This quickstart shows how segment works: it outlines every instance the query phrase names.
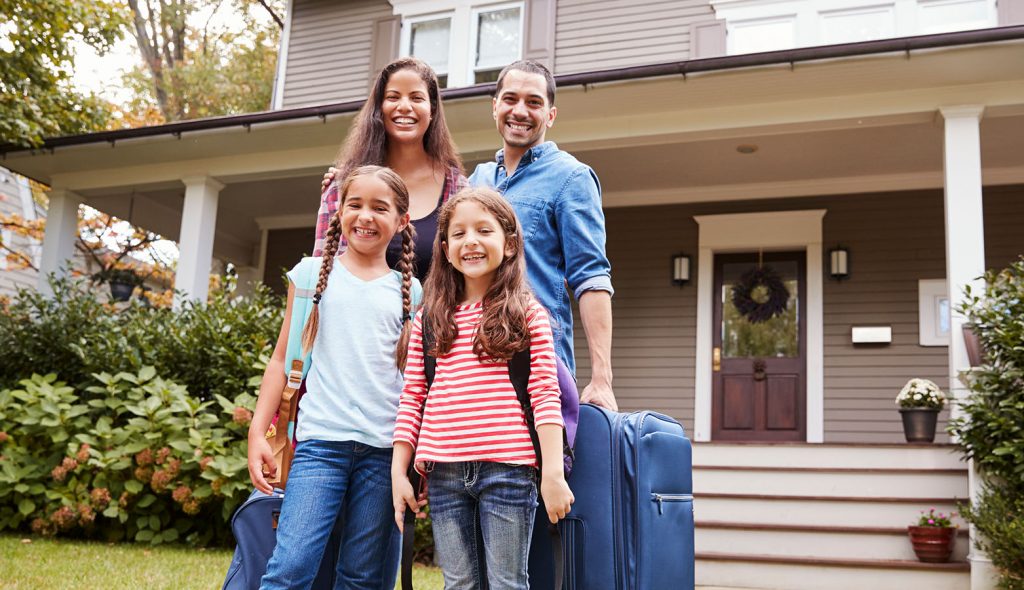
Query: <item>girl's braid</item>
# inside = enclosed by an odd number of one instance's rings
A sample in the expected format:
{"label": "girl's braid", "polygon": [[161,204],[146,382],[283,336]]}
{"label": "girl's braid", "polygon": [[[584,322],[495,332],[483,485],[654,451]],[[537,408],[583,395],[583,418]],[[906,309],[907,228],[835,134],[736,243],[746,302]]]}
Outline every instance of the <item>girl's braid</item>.
{"label": "girl's braid", "polygon": [[318,280],[313,298],[314,306],[302,334],[302,346],[304,354],[311,350],[318,331],[319,319],[319,303],[326,288],[329,275],[333,268],[334,259],[338,249],[341,233],[341,221],[340,214],[336,214],[331,219],[327,233],[322,254],[322,261]]}
{"label": "girl's braid", "polygon": [[408,346],[412,323],[412,299],[411,286],[415,253],[414,248],[415,230],[411,221],[402,232],[402,255],[399,265],[402,276],[401,288],[402,300],[402,329],[396,349],[396,362],[400,370],[404,370],[407,358]]}

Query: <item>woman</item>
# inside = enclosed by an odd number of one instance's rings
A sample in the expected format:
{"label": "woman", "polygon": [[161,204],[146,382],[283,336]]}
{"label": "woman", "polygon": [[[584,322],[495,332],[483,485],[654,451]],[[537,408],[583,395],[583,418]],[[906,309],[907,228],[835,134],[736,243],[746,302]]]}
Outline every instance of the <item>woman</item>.
{"label": "woman", "polygon": [[[410,199],[409,211],[416,236],[414,248],[416,257],[415,274],[422,282],[429,270],[433,238],[436,233],[438,209],[448,198],[467,185],[460,158],[448,130],[440,98],[436,75],[428,65],[416,58],[408,57],[393,61],[381,71],[341,150],[335,166],[325,176],[326,185],[318,216],[313,256],[321,256],[330,219],[338,209],[338,184],[333,178],[345,178],[354,169],[364,165],[384,165],[397,172],[409,189]],[[388,247],[387,263],[395,269],[402,256],[402,241],[397,236]],[[342,253],[348,244],[343,241],[338,252]]]}

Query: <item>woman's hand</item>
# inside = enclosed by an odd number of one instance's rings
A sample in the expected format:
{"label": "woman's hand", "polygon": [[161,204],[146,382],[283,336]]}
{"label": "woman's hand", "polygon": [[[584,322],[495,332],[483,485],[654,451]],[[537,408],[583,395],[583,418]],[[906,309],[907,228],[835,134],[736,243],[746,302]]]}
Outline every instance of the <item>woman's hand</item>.
{"label": "woman's hand", "polygon": [[249,437],[248,446],[248,468],[251,481],[256,489],[269,495],[273,493],[273,487],[266,481],[266,476],[274,477],[277,472],[277,466],[269,443],[265,437],[258,435]]}
{"label": "woman's hand", "polygon": [[333,167],[329,167],[327,172],[324,175],[322,182],[322,189],[325,189],[333,182],[338,171],[339,170]]}
{"label": "woman's hand", "polygon": [[561,463],[556,470],[545,470],[541,479],[541,493],[547,512],[549,520],[552,524],[557,524],[557,522],[568,514],[574,501],[574,497],[565,479]]}
{"label": "woman's hand", "polygon": [[425,518],[426,514],[421,510],[428,501],[422,495],[418,500],[407,475],[401,474],[396,474],[392,473],[392,480],[393,504],[395,511],[394,518],[400,532],[404,533],[404,515],[407,508],[413,510],[417,518]]}

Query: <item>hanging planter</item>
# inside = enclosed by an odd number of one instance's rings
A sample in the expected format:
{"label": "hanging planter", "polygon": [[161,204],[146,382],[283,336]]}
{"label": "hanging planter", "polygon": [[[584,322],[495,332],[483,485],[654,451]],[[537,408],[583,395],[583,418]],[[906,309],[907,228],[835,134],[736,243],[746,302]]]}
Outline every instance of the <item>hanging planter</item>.
{"label": "hanging planter", "polygon": [[738,283],[732,288],[731,299],[734,306],[740,314],[752,323],[761,323],[779,315],[786,310],[790,296],[789,292],[780,276],[773,268],[766,266],[761,266],[749,270],[742,275]]}
{"label": "hanging planter", "polygon": [[133,270],[122,268],[111,268],[100,272],[93,275],[93,279],[100,282],[106,282],[109,286],[112,300],[120,302],[127,301],[131,298],[135,288],[143,283],[141,279]]}
{"label": "hanging planter", "polygon": [[969,361],[971,366],[976,367],[985,363],[985,349],[981,342],[975,325],[965,323],[962,327],[962,332]]}

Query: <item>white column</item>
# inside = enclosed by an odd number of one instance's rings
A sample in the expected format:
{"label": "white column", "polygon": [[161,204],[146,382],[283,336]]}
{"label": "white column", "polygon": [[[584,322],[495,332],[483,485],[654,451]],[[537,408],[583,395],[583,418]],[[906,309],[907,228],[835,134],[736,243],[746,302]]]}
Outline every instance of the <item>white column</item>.
{"label": "white column", "polygon": [[83,199],[70,191],[62,189],[52,189],[49,194],[49,202],[41,257],[39,266],[38,287],[39,291],[47,295],[51,294],[49,276],[53,274],[59,277],[65,276],[69,270],[69,261],[73,258],[75,245],[78,235],[78,211]]}
{"label": "white column", "polygon": [[205,301],[207,296],[215,230],[219,191],[225,186],[219,182],[205,176],[182,178],[186,188],[179,237],[179,254],[175,282],[175,289],[184,293],[184,298]]}
{"label": "white column", "polygon": [[[982,277],[985,269],[980,132],[980,123],[983,107],[975,105],[940,108],[941,113],[945,120],[944,155],[944,189],[946,274],[951,311],[949,357],[949,387],[951,395],[955,400],[963,400],[969,393],[959,376],[960,372],[970,366],[961,329],[966,319],[955,309],[962,298],[964,288],[969,285],[974,293],[984,288]],[[984,553],[975,548],[975,530],[972,525],[970,533],[971,590],[991,590],[995,587],[992,563]],[[972,501],[976,500],[980,490],[980,480],[971,461],[970,466],[969,488]],[[950,412],[956,415],[960,413],[954,404]]]}

